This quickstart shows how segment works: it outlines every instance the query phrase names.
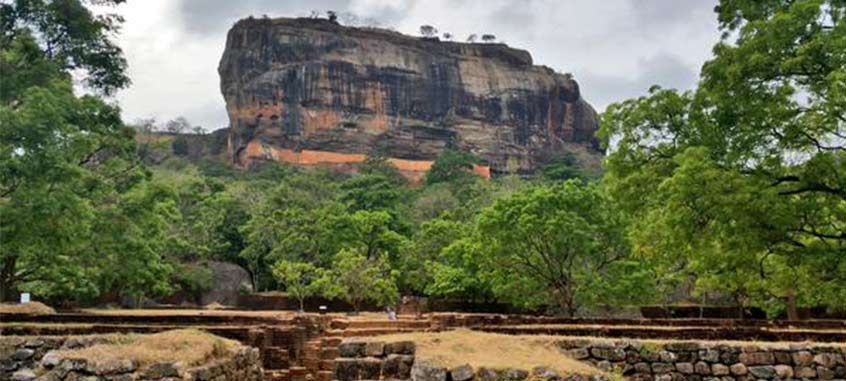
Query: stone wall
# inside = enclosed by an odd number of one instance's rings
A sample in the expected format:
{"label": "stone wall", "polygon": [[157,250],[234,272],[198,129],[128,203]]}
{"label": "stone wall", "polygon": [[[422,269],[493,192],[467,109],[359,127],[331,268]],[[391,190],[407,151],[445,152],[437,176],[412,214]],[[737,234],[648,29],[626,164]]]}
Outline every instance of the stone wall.
{"label": "stone wall", "polygon": [[794,379],[819,380],[846,379],[846,346],[817,346],[801,344],[790,344],[766,346],[718,344],[682,341],[663,343],[632,341],[596,342],[575,339],[558,341],[558,346],[570,356],[578,360],[590,363],[603,370],[623,375],[626,379],[639,380],[672,381],[676,380],[709,381],[782,380]]}
{"label": "stone wall", "polygon": [[414,363],[415,346],[413,342],[402,342],[388,343],[376,341],[367,342],[363,341],[343,342],[338,348],[340,357],[335,359],[335,374],[334,379],[340,381],[369,380],[407,380],[411,378],[411,370]]}
{"label": "stone wall", "polygon": [[403,380],[422,381],[587,381],[608,381],[609,377],[602,375],[561,375],[549,368],[538,366],[529,371],[522,369],[495,369],[480,367],[475,369],[468,364],[447,368],[427,360],[415,358],[415,346],[413,342],[348,341],[339,345],[339,358],[335,358],[335,367],[334,380],[341,381],[384,380],[399,381]]}
{"label": "stone wall", "polygon": [[56,350],[82,348],[106,341],[101,337],[73,338],[58,337],[38,338],[7,337],[0,341],[0,380],[23,381],[75,381],[79,380],[90,381],[178,380],[213,381],[262,381],[263,373],[258,349],[248,347],[241,347],[231,350],[230,355],[213,360],[206,364],[190,367],[185,366],[174,359],[174,362],[157,363],[141,366],[130,360],[124,360],[113,362],[89,362],[85,360],[62,357]]}

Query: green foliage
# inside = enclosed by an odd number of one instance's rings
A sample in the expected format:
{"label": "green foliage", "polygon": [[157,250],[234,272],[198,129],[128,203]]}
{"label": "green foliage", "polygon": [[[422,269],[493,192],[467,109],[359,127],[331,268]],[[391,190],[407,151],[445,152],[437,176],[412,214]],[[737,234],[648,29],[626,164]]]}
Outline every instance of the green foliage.
{"label": "green foliage", "polygon": [[472,172],[473,165],[478,163],[478,159],[474,156],[466,152],[449,149],[442,152],[433,164],[426,176],[426,184],[431,185],[442,182],[447,182],[451,183],[460,182],[465,182],[476,177]]}
{"label": "green foliage", "polygon": [[186,137],[182,135],[177,135],[173,140],[171,146],[172,151],[175,155],[180,156],[188,156],[189,152],[189,145],[188,141]]}
{"label": "green foliage", "polygon": [[272,273],[274,278],[285,287],[287,294],[296,298],[299,302],[299,310],[304,312],[304,300],[309,297],[321,292],[321,286],[327,282],[320,279],[326,276],[325,270],[316,267],[309,263],[303,262],[294,262],[282,260],[276,263],[273,267]]}
{"label": "green foliage", "polygon": [[[39,37],[42,48],[38,56],[43,57],[55,64],[57,68],[65,72],[79,69],[86,73],[84,80],[89,86],[108,94],[127,86],[130,82],[125,73],[127,64],[120,48],[108,38],[117,31],[123,20],[120,16],[113,14],[94,15],[81,0],[14,0],[0,4],[0,46],[7,46],[23,36],[34,35]],[[28,87],[30,83],[43,86],[47,80],[31,77],[33,82],[28,82],[20,77],[17,86]],[[101,0],[98,4],[119,4],[124,0]],[[43,72],[43,67],[31,69]],[[52,73],[46,78],[53,78]]]}
{"label": "green foliage", "polygon": [[573,153],[568,153],[557,158],[543,168],[543,177],[548,180],[557,181],[565,181],[571,179],[587,179],[588,177],[583,170],[578,167],[578,159]]}
{"label": "green foliage", "polygon": [[381,307],[393,305],[399,301],[399,292],[396,285],[396,278],[398,274],[390,269],[385,257],[370,259],[364,254],[355,250],[343,249],[335,256],[330,275],[320,282],[320,286],[323,290],[324,295],[329,298],[339,298],[353,305],[355,311],[359,311],[364,302],[371,302]]}
{"label": "green foliage", "polygon": [[618,140],[617,149],[608,157],[608,188],[634,222],[630,229],[638,254],[655,262],[657,273],[696,277],[699,292],[718,291],[732,296],[739,305],[759,305],[774,311],[782,305],[794,319],[797,306],[829,305],[836,308],[844,305],[842,285],[846,278],[846,235],[846,149],[843,144],[846,126],[846,5],[838,1],[766,1],[724,0],[718,8],[724,39],[714,47],[715,57],[703,66],[699,88],[685,94],[654,88],[647,96],[610,106],[603,117],[602,131],[605,141]]}
{"label": "green foliage", "polygon": [[44,298],[90,299],[106,291],[115,290],[129,296],[158,295],[170,292],[169,278],[173,267],[161,255],[171,244],[169,228],[180,219],[173,194],[162,188],[145,184],[149,174],[139,165],[133,130],[122,124],[118,109],[91,95],[77,97],[73,92],[70,70],[82,69],[84,80],[94,88],[109,93],[129,83],[124,74],[125,63],[120,51],[107,37],[120,20],[108,15],[95,17],[78,1],[16,1],[0,5],[0,62],[4,75],[0,107],[0,214],[0,232],[4,240],[0,248],[0,299],[7,299],[16,290],[30,291]]}
{"label": "green foliage", "polygon": [[572,317],[578,308],[598,299],[590,294],[601,291],[589,286],[598,278],[608,276],[609,265],[626,258],[629,252],[624,236],[624,225],[620,215],[596,185],[583,185],[577,181],[572,180],[560,184],[536,187],[496,201],[494,205],[482,211],[478,223],[480,245],[491,252],[487,262],[495,279],[494,290],[501,298],[530,307],[543,303],[553,304]]}

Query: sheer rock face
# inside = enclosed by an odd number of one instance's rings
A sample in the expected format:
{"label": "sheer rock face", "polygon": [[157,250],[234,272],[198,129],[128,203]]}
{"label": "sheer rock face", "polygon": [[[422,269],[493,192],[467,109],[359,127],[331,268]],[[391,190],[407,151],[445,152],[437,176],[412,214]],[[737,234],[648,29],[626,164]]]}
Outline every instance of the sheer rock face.
{"label": "sheer rock face", "polygon": [[247,166],[256,160],[281,160],[305,165],[354,163],[374,151],[394,159],[401,170],[425,170],[445,147],[471,152],[485,160],[493,172],[517,171],[524,173],[535,171],[540,165],[567,152],[596,161],[600,152],[595,133],[598,125],[596,112],[580,95],[578,84],[567,76],[541,66],[533,66],[530,53],[500,44],[455,43],[407,36],[387,30],[343,27],[323,19],[247,19],[239,21],[230,31],[218,71],[230,121],[229,151],[235,165]]}

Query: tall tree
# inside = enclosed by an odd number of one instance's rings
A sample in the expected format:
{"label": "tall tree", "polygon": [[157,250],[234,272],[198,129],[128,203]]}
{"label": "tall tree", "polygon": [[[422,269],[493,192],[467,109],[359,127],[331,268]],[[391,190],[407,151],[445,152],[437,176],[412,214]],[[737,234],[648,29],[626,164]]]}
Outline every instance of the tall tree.
{"label": "tall tree", "polygon": [[722,0],[717,8],[723,39],[714,47],[714,57],[703,66],[699,88],[685,93],[653,88],[647,96],[610,106],[603,117],[602,130],[606,144],[615,139],[618,145],[608,160],[608,185],[637,223],[631,228],[640,254],[664,258],[664,263],[678,263],[697,279],[701,290],[716,289],[735,296],[739,303],[772,307],[772,312],[785,307],[790,318],[797,318],[797,307],[824,304],[834,307],[846,305],[842,284],[846,279],[846,101],[846,7],[842,1],[804,0],[788,1]]}
{"label": "tall tree", "polygon": [[[157,250],[163,236],[163,224],[173,210],[159,192],[137,193],[134,189],[148,175],[139,164],[132,129],[123,125],[117,108],[92,95],[76,96],[73,91],[71,71],[80,76],[91,89],[109,94],[129,84],[125,72],[126,63],[120,50],[109,38],[122,20],[114,15],[96,16],[79,0],[17,0],[0,4],[0,121],[0,241],[0,299],[6,299],[19,289],[33,291],[43,296],[68,297],[94,296],[115,284],[102,275],[111,270],[123,270],[121,284],[128,293],[139,295],[165,291],[162,281],[170,275]],[[108,267],[120,256],[121,267]],[[116,4],[122,1],[100,1],[104,4]]]}
{"label": "tall tree", "polygon": [[627,258],[629,250],[624,237],[624,225],[620,215],[596,185],[583,185],[580,181],[572,180],[550,186],[542,186],[527,190],[499,200],[480,214],[478,222],[478,238],[490,255],[488,265],[495,279],[494,290],[502,298],[518,304],[522,303],[528,306],[548,303],[556,306],[565,314],[573,316],[586,300],[597,300],[584,297],[592,291],[587,280],[604,276],[609,265]]}

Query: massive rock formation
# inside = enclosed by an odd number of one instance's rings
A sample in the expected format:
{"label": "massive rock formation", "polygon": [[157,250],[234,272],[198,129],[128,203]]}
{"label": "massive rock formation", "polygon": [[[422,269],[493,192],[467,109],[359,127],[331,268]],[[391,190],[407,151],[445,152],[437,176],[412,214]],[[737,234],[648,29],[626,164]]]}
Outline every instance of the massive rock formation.
{"label": "massive rock formation", "polygon": [[570,151],[585,161],[595,161],[599,154],[596,111],[581,97],[578,85],[572,78],[543,66],[534,66],[530,53],[498,44],[444,42],[429,38],[417,38],[382,29],[344,27],[324,19],[251,19],[239,21],[229,32],[219,71],[230,120],[229,151],[235,165],[248,166],[257,159],[286,161],[306,165],[356,163],[374,151],[391,158],[402,171],[423,173],[444,148],[461,149],[481,157],[493,172],[533,172],[542,164]]}

